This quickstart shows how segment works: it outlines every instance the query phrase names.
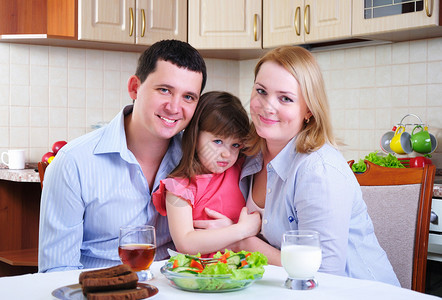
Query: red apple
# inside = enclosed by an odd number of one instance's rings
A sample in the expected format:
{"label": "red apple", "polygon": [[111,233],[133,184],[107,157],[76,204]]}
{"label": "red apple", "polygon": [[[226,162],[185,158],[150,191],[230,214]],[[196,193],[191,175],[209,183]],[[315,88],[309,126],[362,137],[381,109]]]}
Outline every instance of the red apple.
{"label": "red apple", "polygon": [[52,147],[52,152],[53,152],[55,156],[59,150],[65,145],[68,143],[65,141],[58,141],[54,143]]}
{"label": "red apple", "polygon": [[48,152],[46,153],[45,153],[42,157],[41,161],[43,162],[47,162],[49,158],[49,157],[54,156],[56,155],[52,152]]}

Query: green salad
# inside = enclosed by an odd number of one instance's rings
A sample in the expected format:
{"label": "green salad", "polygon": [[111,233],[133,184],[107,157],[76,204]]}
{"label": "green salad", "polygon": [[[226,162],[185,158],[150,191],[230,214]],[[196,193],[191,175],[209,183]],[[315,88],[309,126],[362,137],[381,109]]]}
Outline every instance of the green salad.
{"label": "green salad", "polygon": [[384,166],[382,167],[399,168],[404,168],[404,167],[398,159],[398,158],[393,155],[390,153],[386,156],[384,156],[378,155],[377,151],[370,153],[363,159],[360,159],[359,162],[353,164],[352,167],[353,172],[359,172],[361,173],[366,171],[366,165],[364,161],[365,160],[367,160],[377,165]]}
{"label": "green salad", "polygon": [[229,291],[243,288],[251,284],[257,279],[261,279],[264,272],[264,266],[267,265],[267,257],[259,252],[249,252],[245,251],[235,252],[227,250],[224,253],[218,252],[213,256],[218,260],[204,266],[196,259],[189,255],[181,254],[171,257],[162,269],[162,273],[178,287],[186,290],[211,292],[209,291]]}

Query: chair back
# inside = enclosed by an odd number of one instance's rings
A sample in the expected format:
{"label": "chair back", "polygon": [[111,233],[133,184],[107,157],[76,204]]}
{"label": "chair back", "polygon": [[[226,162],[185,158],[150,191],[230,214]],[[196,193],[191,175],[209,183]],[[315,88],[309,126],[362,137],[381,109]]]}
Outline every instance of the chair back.
{"label": "chair back", "polygon": [[38,170],[40,179],[41,187],[42,189],[43,187],[43,183],[44,175],[46,168],[48,165],[48,163],[46,162],[38,162]]}
{"label": "chair back", "polygon": [[[375,233],[381,246],[385,250],[402,287],[425,293],[425,283],[431,204],[435,172],[435,165],[426,165],[422,168],[389,168],[376,165],[366,160],[367,169],[365,173],[355,174],[360,185],[368,212],[373,222]],[[353,162],[349,161],[350,167]]]}

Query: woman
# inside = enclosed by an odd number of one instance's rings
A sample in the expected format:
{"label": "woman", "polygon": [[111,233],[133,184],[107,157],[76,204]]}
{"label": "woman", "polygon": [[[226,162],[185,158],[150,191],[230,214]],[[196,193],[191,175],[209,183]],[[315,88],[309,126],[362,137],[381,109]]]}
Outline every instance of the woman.
{"label": "woman", "polygon": [[259,250],[268,256],[270,263],[280,265],[280,248],[282,235],[285,231],[297,229],[318,231],[320,235],[323,258],[320,271],[334,274],[379,281],[400,285],[385,253],[377,241],[371,220],[368,215],[359,184],[344,158],[337,149],[331,128],[328,104],[322,76],[316,61],[310,52],[300,47],[280,47],[269,52],[259,61],[255,69],[255,82],[251,97],[250,110],[252,121],[252,139],[250,152],[242,171],[240,184],[250,212],[259,211],[262,215],[262,224],[261,233],[264,240],[254,237],[245,239],[232,247],[252,251]]}

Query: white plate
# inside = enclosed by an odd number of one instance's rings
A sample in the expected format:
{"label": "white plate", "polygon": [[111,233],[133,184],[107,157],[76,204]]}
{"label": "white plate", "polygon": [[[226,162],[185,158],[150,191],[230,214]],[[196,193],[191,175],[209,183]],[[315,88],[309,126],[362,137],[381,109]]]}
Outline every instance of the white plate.
{"label": "white plate", "polygon": [[[52,295],[58,299],[65,300],[84,300],[87,298],[83,295],[82,291],[81,286],[80,284],[72,284],[74,285],[69,285],[58,288],[52,292]],[[149,290],[149,299],[153,297],[159,293],[158,288],[152,285],[143,283],[138,283],[137,286],[139,288],[144,288]]]}

